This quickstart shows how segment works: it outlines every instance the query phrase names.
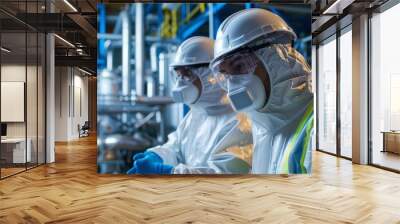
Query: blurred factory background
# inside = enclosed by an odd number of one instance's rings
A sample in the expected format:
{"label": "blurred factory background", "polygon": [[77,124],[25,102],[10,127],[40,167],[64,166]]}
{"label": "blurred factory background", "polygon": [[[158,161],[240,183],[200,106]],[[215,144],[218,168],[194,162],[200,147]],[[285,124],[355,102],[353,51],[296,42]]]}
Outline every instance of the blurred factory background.
{"label": "blurred factory background", "polygon": [[98,4],[98,58],[97,62],[98,76],[98,96],[97,100],[98,112],[98,173],[125,173],[132,165],[132,155],[153,146],[166,142],[168,134],[176,129],[177,125],[187,112],[189,108],[181,104],[174,104],[170,96],[170,90],[172,85],[169,75],[169,65],[179,44],[186,39],[193,36],[208,36],[214,39],[219,26],[223,20],[233,13],[246,8],[264,8],[281,16],[294,30],[299,37],[293,44],[297,50],[303,54],[307,60],[311,63],[311,10],[310,5],[294,4],[289,5],[252,3],[235,4],[217,3],[174,3],[152,4],[137,3],[135,4]]}

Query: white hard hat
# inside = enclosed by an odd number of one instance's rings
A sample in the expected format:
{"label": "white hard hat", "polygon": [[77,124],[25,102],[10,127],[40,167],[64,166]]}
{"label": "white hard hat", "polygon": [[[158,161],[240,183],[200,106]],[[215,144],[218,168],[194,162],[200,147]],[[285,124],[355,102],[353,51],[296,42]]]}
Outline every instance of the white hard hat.
{"label": "white hard hat", "polygon": [[175,60],[170,66],[172,67],[183,66],[203,64],[208,64],[213,59],[214,53],[214,41],[207,37],[200,36],[196,36],[188,39],[183,42],[179,47],[175,56]]}
{"label": "white hard hat", "polygon": [[252,9],[248,9],[242,10],[233,14],[226,19],[224,21],[220,26],[217,33],[214,50],[215,60],[217,60],[224,55],[228,54],[234,50],[244,46],[255,40],[259,40],[260,37],[270,44],[287,44],[296,39],[296,35],[293,31],[282,18],[264,9],[254,8]]}

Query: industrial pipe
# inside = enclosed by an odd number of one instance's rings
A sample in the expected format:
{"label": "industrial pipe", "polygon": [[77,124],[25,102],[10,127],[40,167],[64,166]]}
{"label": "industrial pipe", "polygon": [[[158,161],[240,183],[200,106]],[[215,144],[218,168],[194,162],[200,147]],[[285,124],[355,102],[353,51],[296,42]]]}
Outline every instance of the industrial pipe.
{"label": "industrial pipe", "polygon": [[111,45],[112,45],[110,40],[106,40],[105,44],[104,45],[106,49],[106,66],[107,70],[112,71],[113,71],[113,59],[114,61],[113,49]]}
{"label": "industrial pipe", "polygon": [[[98,39],[103,39],[116,41],[120,41],[122,37],[121,34],[107,33],[99,33],[97,36]],[[145,36],[145,41],[148,42],[160,42],[160,41],[176,45],[180,43],[178,41],[174,39],[170,39],[166,40],[155,36]],[[136,39],[135,36],[131,36],[132,40],[130,41],[135,42]]]}
{"label": "industrial pipe", "polygon": [[[140,96],[144,95],[144,74],[145,76],[144,69],[145,62],[144,59],[144,47],[145,49],[144,43],[145,45],[144,38],[144,14],[143,3],[136,3],[135,6],[136,6],[135,19],[135,63],[136,91],[136,95]],[[124,47],[125,49],[125,44]]]}
{"label": "industrial pipe", "polygon": [[166,95],[167,85],[169,70],[168,54],[164,53],[160,53],[159,56],[159,93],[157,93],[161,96],[165,96]]}
{"label": "industrial pipe", "polygon": [[164,46],[160,43],[153,43],[150,48],[150,54],[151,70],[153,73],[158,71],[158,55],[157,53],[159,49],[163,47]]}
{"label": "industrial pipe", "polygon": [[152,72],[156,72],[159,70],[158,67],[158,62],[160,53],[168,53],[175,52],[177,48],[177,46],[176,44],[163,41],[163,42],[160,43],[160,42],[153,43],[150,48],[150,54],[151,70]]}
{"label": "industrial pipe", "polygon": [[122,30],[122,46],[123,44],[122,51],[122,94],[126,96],[130,94],[130,89],[131,89],[130,85],[131,67],[130,63],[131,55],[131,46],[130,42],[131,34],[131,26],[128,12],[129,11],[125,10],[121,12]]}

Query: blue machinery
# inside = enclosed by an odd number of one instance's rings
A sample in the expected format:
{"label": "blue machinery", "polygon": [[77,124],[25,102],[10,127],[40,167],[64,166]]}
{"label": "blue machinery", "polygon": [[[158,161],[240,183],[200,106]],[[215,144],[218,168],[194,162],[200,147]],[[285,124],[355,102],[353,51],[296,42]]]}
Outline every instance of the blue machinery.
{"label": "blue machinery", "polygon": [[[174,3],[175,7],[179,8],[179,17],[178,21],[187,21],[185,22],[181,22],[178,27],[177,35],[174,37],[178,43],[194,35],[198,35],[200,30],[207,24],[209,25],[209,31],[208,36],[215,38],[217,29],[224,18],[221,18],[220,13],[226,11],[230,11],[230,5],[226,3],[203,3],[199,4],[189,3],[185,4],[181,3]],[[307,46],[310,46],[311,35],[311,31],[310,29],[306,36],[300,36],[299,40],[296,41],[294,45],[307,59],[309,62],[311,56]],[[99,34],[106,34],[106,29],[107,18],[106,9],[106,5],[102,4],[98,4],[98,20]],[[162,25],[164,16],[162,6],[162,4],[145,4],[145,10],[146,14],[156,11],[159,25],[160,27]],[[99,70],[105,68],[106,64],[105,45],[105,40],[100,38],[98,43],[99,49],[98,66]],[[268,5],[264,7],[281,16],[291,25],[290,22],[294,19],[289,15],[284,13],[275,7]],[[194,16],[188,17],[191,11],[196,7],[202,4],[206,5],[206,10],[198,13]],[[258,7],[260,4],[252,3],[244,3],[242,8],[247,8]],[[207,33],[202,33],[202,35],[207,35]],[[119,19],[116,23],[120,23]],[[134,7],[131,7],[132,12]],[[186,19],[190,17],[190,20]]]}
{"label": "blue machinery", "polygon": [[[190,17],[190,20],[184,23],[179,24],[177,35],[174,38],[179,42],[188,38],[194,35],[198,35],[198,31],[203,28],[208,22],[209,28],[208,36],[215,38],[216,32],[220,24],[224,18],[221,19],[220,12],[229,11],[229,4],[223,3],[200,3],[207,5],[206,10]],[[294,46],[310,61],[310,48],[311,30],[308,31],[306,36],[301,36],[298,41],[295,42]],[[98,20],[99,34],[106,34],[106,25],[107,21],[106,6],[103,4],[98,4]],[[179,21],[186,21],[191,10],[201,4],[190,4],[174,3],[179,7],[180,15]],[[162,4],[146,4],[145,9],[146,15],[155,9],[157,12],[158,23],[161,25],[164,21],[163,20],[164,15],[162,8]],[[98,43],[99,49],[98,68],[102,69],[106,67],[105,50],[105,40],[100,38]],[[284,18],[291,25],[290,21],[294,19],[290,15],[283,13],[275,7],[268,5],[266,8]],[[254,3],[244,3],[242,8],[250,8],[260,6]],[[207,35],[205,32],[201,35]],[[116,22],[120,23],[120,19]]]}
{"label": "blue machinery", "polygon": [[[254,3],[237,4],[215,3],[204,3],[194,4],[184,3],[150,4],[136,3],[138,4],[128,4],[113,12],[107,11],[107,5],[98,4],[98,44],[99,48],[98,61],[98,136],[98,172],[103,173],[121,173],[130,168],[132,155],[152,146],[165,142],[167,134],[174,129],[188,109],[173,103],[169,95],[172,84],[169,78],[169,65],[180,42],[192,36],[198,35],[209,36],[215,38],[218,27],[225,18],[235,12],[244,8],[265,7],[282,17],[297,31],[296,19],[286,13],[281,9],[268,5],[262,5]],[[310,35],[311,31],[300,27],[300,36],[294,45],[310,62],[311,36],[303,36],[303,32]]]}

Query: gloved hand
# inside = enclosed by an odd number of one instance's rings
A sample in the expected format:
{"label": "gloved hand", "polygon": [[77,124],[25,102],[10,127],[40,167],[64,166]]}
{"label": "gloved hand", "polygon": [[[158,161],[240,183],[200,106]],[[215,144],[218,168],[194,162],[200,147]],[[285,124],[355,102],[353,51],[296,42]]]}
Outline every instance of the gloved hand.
{"label": "gloved hand", "polygon": [[163,161],[161,157],[157,154],[153,152],[149,151],[145,151],[147,152],[135,154],[133,157],[133,161],[137,161],[141,159],[148,160],[146,161],[157,163],[163,163]]}
{"label": "gloved hand", "polygon": [[162,160],[156,153],[152,152],[144,152],[146,153],[141,153],[137,154],[133,157],[134,161],[134,165],[131,169],[127,171],[127,174],[171,174],[172,172],[173,166],[163,164]]}

